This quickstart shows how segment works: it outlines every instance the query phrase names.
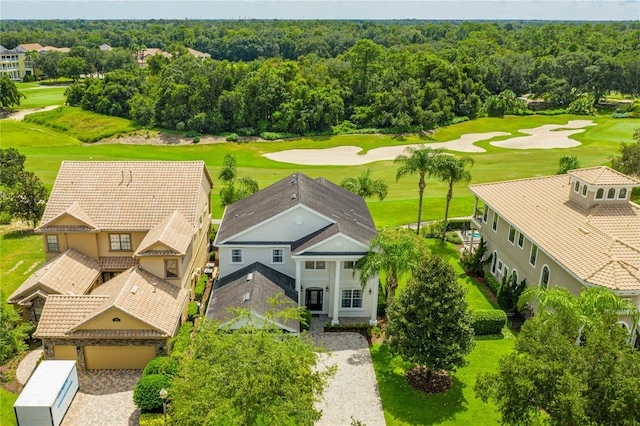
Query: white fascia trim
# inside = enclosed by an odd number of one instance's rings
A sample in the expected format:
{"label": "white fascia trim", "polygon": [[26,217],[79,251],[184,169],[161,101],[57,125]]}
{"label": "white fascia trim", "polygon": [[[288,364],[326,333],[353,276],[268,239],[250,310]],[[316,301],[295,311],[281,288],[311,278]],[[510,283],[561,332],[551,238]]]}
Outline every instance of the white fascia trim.
{"label": "white fascia trim", "polygon": [[365,255],[342,255],[336,252],[336,255],[328,255],[330,254],[320,256],[318,255],[291,255],[292,260],[297,261],[313,260],[324,261],[332,261],[336,260],[349,261],[353,260],[354,262],[360,259]]}
{"label": "white fascia trim", "polygon": [[220,225],[218,225],[218,229],[216,233],[216,237],[214,239],[213,243],[214,247],[217,247],[219,243],[218,241],[220,226],[223,222],[225,218],[225,216],[227,212],[228,206],[225,206],[225,208],[223,212],[222,218],[220,222]]}
{"label": "white fascia trim", "polygon": [[[272,320],[270,320],[261,315],[258,314],[253,311],[250,311],[250,316],[256,318],[264,323],[272,323],[278,327],[290,332],[294,334],[298,334],[299,332],[285,325]],[[219,328],[223,328],[224,327],[229,326],[243,318],[234,318],[221,324]]]}
{"label": "white fascia trim", "polygon": [[328,238],[323,240],[312,246],[307,248],[301,253],[295,255],[304,255],[305,252],[308,252],[321,245],[341,237],[347,240],[352,242],[361,247],[366,251],[369,251],[369,247],[361,242],[339,231],[338,233]]}

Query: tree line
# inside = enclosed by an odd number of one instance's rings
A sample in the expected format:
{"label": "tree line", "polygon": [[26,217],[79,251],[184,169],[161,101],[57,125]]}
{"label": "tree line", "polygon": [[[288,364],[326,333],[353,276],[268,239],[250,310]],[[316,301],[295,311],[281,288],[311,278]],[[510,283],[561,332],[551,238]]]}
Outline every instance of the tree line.
{"label": "tree line", "polygon": [[[252,135],[272,132],[302,135],[372,129],[400,132],[424,130],[478,116],[527,112],[522,95],[544,99],[548,108],[573,108],[572,112],[584,112],[609,91],[631,96],[640,95],[640,22],[583,24],[555,23],[428,22],[220,21],[108,21],[51,22],[34,22],[34,29],[18,28],[11,21],[0,38],[4,46],[30,41],[73,45],[68,56],[82,59],[86,65],[84,74],[106,71],[104,79],[85,79],[69,90],[69,103],[100,113],[131,118],[139,124],[183,131]],[[160,47],[173,54],[171,58],[151,57],[145,69],[139,69],[130,54],[142,47]],[[187,46],[211,54],[211,59],[199,59],[187,54]],[[122,50],[99,53],[95,46],[105,42]],[[65,72],[70,76],[68,59]]]}

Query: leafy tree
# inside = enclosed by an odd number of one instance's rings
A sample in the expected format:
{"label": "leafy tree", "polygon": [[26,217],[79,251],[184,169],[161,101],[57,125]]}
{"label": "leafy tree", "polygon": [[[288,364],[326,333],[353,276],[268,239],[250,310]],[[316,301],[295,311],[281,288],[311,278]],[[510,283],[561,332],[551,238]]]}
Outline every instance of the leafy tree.
{"label": "leafy tree", "polygon": [[629,332],[617,324],[619,312],[629,312],[637,321],[638,309],[606,289],[598,287],[585,290],[577,298],[563,288],[557,287],[549,290],[527,290],[520,301],[525,301],[535,297],[538,308],[537,314],[523,325],[514,352],[501,358],[497,372],[480,374],[475,385],[475,392],[482,400],[495,402],[505,425],[536,424],[543,417],[551,425],[575,425],[588,424],[611,425],[635,425],[640,417],[640,352],[633,349],[629,343]]}
{"label": "leafy tree", "polygon": [[594,116],[597,112],[594,106],[595,101],[593,96],[585,94],[571,102],[567,108],[567,113],[579,115],[587,115]]}
{"label": "leafy tree", "polygon": [[29,335],[29,331],[35,326],[31,323],[23,322],[21,317],[15,310],[13,306],[6,303],[6,299],[4,293],[0,291],[0,364],[4,364],[4,362],[11,358],[16,354],[25,351],[28,347],[25,342]]}
{"label": "leafy tree", "polygon": [[14,148],[2,149],[0,147],[0,185],[4,185],[8,187],[13,187],[24,169],[24,163],[27,157]]}
{"label": "leafy tree", "polygon": [[560,158],[559,163],[559,167],[555,173],[556,175],[565,174],[571,170],[577,169],[581,167],[577,157],[578,156],[566,155]]}
{"label": "leafy tree", "polygon": [[406,279],[412,275],[418,266],[420,260],[428,251],[422,238],[405,228],[388,228],[383,230],[369,242],[369,252],[356,263],[354,271],[359,271],[361,284],[365,286],[368,280],[384,272],[385,278],[383,283],[382,293],[387,296],[387,304],[392,302],[401,279]]}
{"label": "leafy tree", "polygon": [[50,51],[48,52],[44,52],[38,55],[36,62],[37,67],[50,79],[56,81],[60,74],[60,69],[59,64],[63,57],[62,53],[58,51]]}
{"label": "leafy tree", "polygon": [[[256,323],[249,312],[240,309],[237,313],[239,319],[248,321],[246,325],[234,332],[216,322],[205,321],[199,326],[189,349],[180,359],[182,369],[172,384],[170,411],[172,425],[237,425],[280,424],[313,425],[321,416],[321,412],[315,408],[314,403],[319,400],[330,376],[334,373],[334,369],[321,370],[317,368],[319,353],[311,341],[305,336],[287,334],[279,328],[267,322]],[[265,316],[278,321],[301,320],[298,309],[289,307],[276,311],[282,299],[271,299],[272,306]]]}
{"label": "leafy tree", "polygon": [[380,179],[371,179],[371,169],[366,169],[361,175],[355,178],[351,177],[344,178],[340,183],[340,186],[364,198],[368,198],[377,195],[381,201],[386,197],[388,188],[385,182]]}
{"label": "leafy tree", "polygon": [[19,176],[14,186],[10,188],[6,191],[7,198],[5,202],[12,217],[19,219],[34,227],[41,218],[45,208],[48,196],[48,192],[38,177],[33,172],[27,171],[22,171]]}
{"label": "leafy tree", "polygon": [[[259,189],[257,181],[250,177],[237,178],[237,169],[235,156],[233,154],[227,153],[223,161],[223,167],[219,172],[218,177],[225,185],[220,192],[220,203],[223,207],[229,205],[258,191]],[[236,182],[239,184],[236,188]]]}
{"label": "leafy tree", "polygon": [[440,391],[432,381],[435,372],[441,370],[452,371],[466,364],[465,357],[474,348],[472,320],[465,297],[465,290],[458,281],[456,273],[446,260],[439,256],[423,256],[414,274],[405,287],[387,309],[388,326],[385,331],[385,336],[393,350],[405,360],[426,368],[424,380],[426,384],[422,389],[428,391]]}
{"label": "leafy tree", "polygon": [[405,149],[405,154],[400,155],[395,158],[394,163],[400,164],[396,176],[396,181],[406,175],[412,175],[417,174],[419,178],[418,183],[419,201],[417,225],[416,233],[419,235],[420,231],[421,217],[423,201],[424,191],[426,187],[425,177],[435,175],[437,171],[436,169],[437,159],[442,154],[441,151],[428,148],[423,146],[415,147],[410,146]]}
{"label": "leafy tree", "polygon": [[502,309],[507,312],[518,312],[517,306],[519,298],[526,288],[526,279],[523,279],[519,284],[517,281],[517,275],[513,271],[509,276],[505,275],[503,276],[501,285],[497,295],[497,301]]}
{"label": "leafy tree", "polygon": [[620,172],[631,176],[640,177],[640,128],[634,131],[634,138],[636,141],[628,144],[622,143],[620,147],[620,155],[612,158],[612,168]]}
{"label": "leafy tree", "polygon": [[0,77],[0,109],[6,109],[10,108],[14,106],[20,105],[20,99],[26,96],[19,92],[14,82],[5,74]]}
{"label": "leafy tree", "polygon": [[474,165],[474,160],[469,157],[456,158],[451,156],[441,155],[437,157],[437,160],[435,166],[435,174],[438,179],[448,184],[448,189],[446,199],[446,203],[444,221],[442,228],[442,240],[446,239],[445,238],[447,228],[450,203],[453,196],[453,186],[458,183],[468,183],[471,179],[471,174],[465,167]]}
{"label": "leafy tree", "polygon": [[86,62],[83,58],[75,56],[68,56],[60,60],[59,65],[60,74],[64,76],[69,77],[73,79],[74,83],[77,82],[81,74],[85,73],[87,66]]}

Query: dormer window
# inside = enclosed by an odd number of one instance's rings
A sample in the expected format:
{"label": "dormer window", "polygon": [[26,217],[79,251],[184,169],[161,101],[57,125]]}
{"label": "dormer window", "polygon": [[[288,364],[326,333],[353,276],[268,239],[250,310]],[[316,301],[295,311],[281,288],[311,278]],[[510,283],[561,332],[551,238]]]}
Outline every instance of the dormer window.
{"label": "dormer window", "polygon": [[602,200],[604,197],[604,190],[605,189],[601,188],[597,190],[596,194],[595,199]]}
{"label": "dormer window", "polygon": [[585,197],[586,197],[587,193],[587,185],[583,185],[582,190],[582,196]]}
{"label": "dormer window", "polygon": [[608,190],[607,195],[607,199],[614,199],[615,197],[615,192],[616,192],[614,188],[612,188]]}
{"label": "dormer window", "polygon": [[627,189],[625,188],[621,188],[619,192],[618,198],[621,199],[626,199],[627,193]]}
{"label": "dormer window", "polygon": [[578,193],[580,188],[580,184],[579,181],[576,181],[574,188],[574,190],[577,194]]}

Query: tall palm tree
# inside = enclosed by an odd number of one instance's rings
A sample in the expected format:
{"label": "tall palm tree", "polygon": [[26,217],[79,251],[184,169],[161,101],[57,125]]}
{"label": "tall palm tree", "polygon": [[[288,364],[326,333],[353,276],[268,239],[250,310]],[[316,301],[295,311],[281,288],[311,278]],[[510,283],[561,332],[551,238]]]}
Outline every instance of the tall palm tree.
{"label": "tall palm tree", "polygon": [[[253,178],[249,177],[244,177],[238,178],[237,175],[236,157],[229,153],[227,153],[223,161],[223,167],[218,174],[218,178],[226,185],[220,190],[220,203],[223,207],[248,196],[258,191],[259,189],[257,181]],[[236,182],[240,184],[240,188],[235,187]]]}
{"label": "tall palm tree", "polygon": [[436,171],[435,167],[437,158],[443,155],[441,150],[435,150],[421,146],[417,147],[406,147],[405,153],[395,158],[394,163],[399,163],[400,165],[396,175],[396,181],[406,175],[410,175],[419,174],[419,180],[418,184],[419,194],[419,202],[417,226],[416,232],[419,236],[420,229],[422,208],[424,192],[426,186],[425,177],[434,175]]}
{"label": "tall palm tree", "polygon": [[442,232],[442,238],[444,241],[447,227],[450,203],[453,196],[453,186],[458,183],[468,183],[471,179],[471,173],[466,169],[467,165],[471,167],[474,163],[473,159],[469,157],[456,158],[448,155],[445,155],[438,157],[435,167],[435,174],[438,178],[440,180],[448,184],[448,190],[446,198],[446,204],[444,222]]}
{"label": "tall palm tree", "polygon": [[371,169],[366,169],[359,177],[349,177],[345,178],[340,182],[340,186],[364,198],[372,197],[372,196],[377,195],[381,201],[386,197],[388,188],[385,182],[380,179],[371,179]]}
{"label": "tall palm tree", "polygon": [[356,263],[354,271],[359,271],[361,285],[364,287],[369,279],[384,272],[386,278],[382,284],[382,294],[387,295],[387,304],[390,304],[394,297],[400,280],[403,276],[412,274],[420,263],[423,257],[427,255],[428,251],[423,239],[418,237],[410,231],[404,228],[389,228],[383,230],[369,242],[369,252]]}

